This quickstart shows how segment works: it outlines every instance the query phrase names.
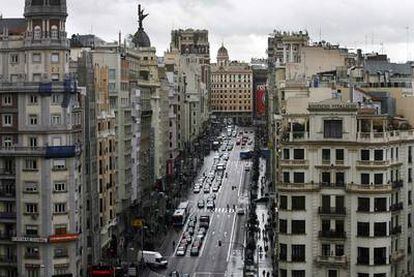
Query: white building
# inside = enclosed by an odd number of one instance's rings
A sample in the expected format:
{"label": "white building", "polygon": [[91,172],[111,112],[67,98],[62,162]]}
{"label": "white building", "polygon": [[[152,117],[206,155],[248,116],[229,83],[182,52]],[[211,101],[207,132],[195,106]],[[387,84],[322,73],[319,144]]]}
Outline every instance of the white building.
{"label": "white building", "polygon": [[412,276],[413,263],[412,258],[412,170],[414,138],[413,131],[400,128],[401,124],[385,115],[380,115],[371,107],[359,106],[355,103],[344,103],[335,99],[309,104],[308,110],[302,113],[282,115],[281,125],[280,150],[277,159],[278,219],[278,240],[277,244],[279,276],[284,277],[322,276],[335,277],[355,276],[364,277]]}

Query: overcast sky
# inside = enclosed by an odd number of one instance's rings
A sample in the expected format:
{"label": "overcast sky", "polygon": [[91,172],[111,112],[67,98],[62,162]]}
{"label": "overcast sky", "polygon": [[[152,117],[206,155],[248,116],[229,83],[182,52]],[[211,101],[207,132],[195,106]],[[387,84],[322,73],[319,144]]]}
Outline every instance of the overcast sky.
{"label": "overcast sky", "polygon": [[[223,42],[229,51],[230,59],[249,61],[251,57],[266,57],[267,37],[274,29],[283,30],[308,30],[313,41],[324,40],[350,48],[362,48],[364,52],[369,51],[383,52],[388,54],[392,61],[404,62],[408,59],[414,59],[414,27],[412,13],[414,9],[414,1],[410,0],[258,0],[252,1],[242,0],[139,0],[149,14],[144,23],[144,27],[157,51],[157,55],[162,55],[169,45],[171,28],[179,28],[208,29],[211,48],[211,59],[215,60],[218,47]],[[69,35],[76,33],[83,34],[92,33],[108,41],[117,40],[119,29],[124,36],[137,30],[137,0],[67,0],[69,12],[67,27]],[[24,0],[1,0],[0,11],[4,17],[21,17],[23,13]]]}

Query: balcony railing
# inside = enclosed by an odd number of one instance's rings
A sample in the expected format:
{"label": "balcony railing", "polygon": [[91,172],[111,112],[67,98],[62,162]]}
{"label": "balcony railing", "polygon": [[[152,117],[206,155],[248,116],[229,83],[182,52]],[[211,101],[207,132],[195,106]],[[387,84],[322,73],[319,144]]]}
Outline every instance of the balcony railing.
{"label": "balcony railing", "polygon": [[390,210],[394,212],[399,211],[403,209],[403,203],[401,202],[393,204],[390,206]]}
{"label": "balcony railing", "polygon": [[402,231],[402,227],[403,226],[399,225],[394,227],[391,229],[391,234],[394,235],[400,234]]}
{"label": "balcony railing", "polygon": [[338,239],[345,239],[346,237],[346,232],[342,231],[330,230],[321,230],[323,231],[319,231],[319,237],[323,238]]}
{"label": "balcony railing", "polygon": [[0,255],[0,263],[7,264],[16,264],[17,260],[17,256],[15,255]]}
{"label": "balcony railing", "polygon": [[345,255],[341,256],[333,256],[327,255],[329,256],[322,255],[317,257],[317,261],[319,264],[323,264],[333,266],[345,266],[347,263],[347,259]]}
{"label": "balcony railing", "polygon": [[344,183],[332,183],[326,182],[322,182],[320,183],[322,188],[344,188],[346,187]]}
{"label": "balcony railing", "polygon": [[0,212],[0,220],[3,219],[16,219],[16,212]]}
{"label": "balcony railing", "polygon": [[392,187],[395,189],[404,187],[403,186],[403,181],[401,180],[397,180],[392,182]]}
{"label": "balcony railing", "polygon": [[346,214],[346,210],[345,207],[325,207],[321,206],[323,207],[319,207],[319,214],[334,215],[344,215]]}
{"label": "balcony railing", "polygon": [[46,147],[34,147],[14,146],[7,147],[5,146],[0,146],[0,156],[17,156],[15,155],[22,156],[29,156],[27,155],[34,156],[41,156],[45,155],[46,151]]}
{"label": "balcony railing", "polygon": [[293,191],[310,191],[319,190],[319,184],[315,183],[279,183],[279,189]]}
{"label": "balcony railing", "polygon": [[362,193],[388,193],[392,192],[392,188],[391,184],[372,185],[354,184],[352,183],[347,185],[347,191],[351,192]]}

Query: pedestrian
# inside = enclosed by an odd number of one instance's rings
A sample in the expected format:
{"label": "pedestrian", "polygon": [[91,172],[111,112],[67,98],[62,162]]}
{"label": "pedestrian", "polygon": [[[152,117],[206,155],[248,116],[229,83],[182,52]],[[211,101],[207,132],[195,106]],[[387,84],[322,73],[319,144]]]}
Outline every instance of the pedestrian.
{"label": "pedestrian", "polygon": [[264,269],[263,271],[263,276],[265,276],[266,275],[266,271]]}

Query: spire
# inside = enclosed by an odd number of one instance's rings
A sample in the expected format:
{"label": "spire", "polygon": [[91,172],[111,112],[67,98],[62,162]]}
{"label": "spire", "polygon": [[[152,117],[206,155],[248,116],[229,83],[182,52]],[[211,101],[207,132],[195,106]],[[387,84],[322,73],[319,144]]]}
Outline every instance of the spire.
{"label": "spire", "polygon": [[148,14],[144,14],[144,9],[141,9],[141,5],[139,3],[138,8],[138,19],[139,27],[132,40],[136,47],[149,47],[151,46],[149,37],[148,36],[145,32],[143,27],[143,23],[144,19],[148,16]]}

